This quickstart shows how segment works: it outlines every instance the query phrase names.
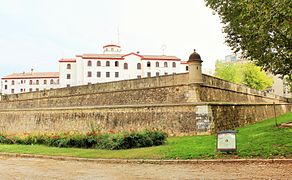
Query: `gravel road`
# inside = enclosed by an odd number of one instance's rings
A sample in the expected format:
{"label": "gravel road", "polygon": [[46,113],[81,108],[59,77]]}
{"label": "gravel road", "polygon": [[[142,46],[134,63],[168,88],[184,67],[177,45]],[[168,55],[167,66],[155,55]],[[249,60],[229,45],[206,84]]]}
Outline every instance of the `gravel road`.
{"label": "gravel road", "polygon": [[163,165],[153,164],[111,164],[91,162],[71,161],[65,161],[48,159],[28,158],[0,157],[0,179],[67,179],[94,179],[107,180],[124,179],[129,180],[133,179],[162,180],[177,179],[182,180],[187,179],[191,180],[196,179],[292,179],[292,163],[225,163],[213,164],[209,163],[205,164],[167,164]]}

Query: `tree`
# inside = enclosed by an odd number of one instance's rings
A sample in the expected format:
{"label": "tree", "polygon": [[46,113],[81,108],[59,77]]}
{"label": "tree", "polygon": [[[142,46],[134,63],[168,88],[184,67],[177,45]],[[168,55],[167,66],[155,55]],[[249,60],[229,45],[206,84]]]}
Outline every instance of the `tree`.
{"label": "tree", "polygon": [[221,21],[224,25],[223,32],[226,33],[226,43],[236,52],[240,52],[247,58],[253,61],[256,65],[260,66],[265,70],[273,73],[273,74],[288,78],[288,82],[292,83],[292,29],[291,25],[292,19],[292,0],[254,0],[250,1],[244,0],[205,0],[208,7],[209,7],[219,14]]}
{"label": "tree", "polygon": [[239,84],[242,84],[254,89],[261,90],[265,90],[271,87],[273,83],[273,82],[272,78],[267,75],[261,68],[252,63],[222,63],[218,61],[217,60],[216,65],[215,75],[220,78]]}

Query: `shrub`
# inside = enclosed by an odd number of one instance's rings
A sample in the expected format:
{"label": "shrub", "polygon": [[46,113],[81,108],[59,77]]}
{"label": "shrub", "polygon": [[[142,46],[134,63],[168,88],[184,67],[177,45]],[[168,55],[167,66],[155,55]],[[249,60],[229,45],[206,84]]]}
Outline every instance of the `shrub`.
{"label": "shrub", "polygon": [[49,146],[58,147],[64,147],[87,148],[110,149],[112,150],[125,149],[155,146],[164,144],[166,140],[167,136],[164,132],[158,131],[152,131],[146,130],[139,132],[123,132],[115,134],[107,133],[109,134],[97,134],[94,132],[89,132],[85,134],[77,134],[79,133],[72,134],[66,133],[54,134],[30,134],[23,136],[14,136],[10,138],[5,135],[0,135],[0,143],[11,144],[22,144],[26,145],[33,144],[41,144]]}

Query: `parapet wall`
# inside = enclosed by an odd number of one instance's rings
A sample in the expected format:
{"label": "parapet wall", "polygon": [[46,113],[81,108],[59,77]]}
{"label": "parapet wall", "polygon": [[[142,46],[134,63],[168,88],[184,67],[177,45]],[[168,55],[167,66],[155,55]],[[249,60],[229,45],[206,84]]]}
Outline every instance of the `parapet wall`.
{"label": "parapet wall", "polygon": [[137,79],[81,86],[44,91],[4,96],[0,102],[0,131],[16,132],[49,131],[86,131],[90,130],[89,124],[92,123],[100,127],[102,131],[106,131],[111,130],[115,131],[128,130],[139,130],[147,128],[154,129],[159,129],[167,132],[171,135],[183,135],[204,134],[237,127],[274,116],[274,107],[278,115],[292,111],[292,104],[287,103],[287,99],[277,96],[238,85],[207,75],[203,75],[203,83],[189,83],[189,73],[148,78]]}
{"label": "parapet wall", "polygon": [[258,103],[287,103],[288,101],[286,98],[273,94],[249,88],[245,86],[237,84],[227,81],[211,76],[207,75],[203,75],[203,82],[204,82],[201,86],[199,90],[201,101],[214,102],[235,102]]}

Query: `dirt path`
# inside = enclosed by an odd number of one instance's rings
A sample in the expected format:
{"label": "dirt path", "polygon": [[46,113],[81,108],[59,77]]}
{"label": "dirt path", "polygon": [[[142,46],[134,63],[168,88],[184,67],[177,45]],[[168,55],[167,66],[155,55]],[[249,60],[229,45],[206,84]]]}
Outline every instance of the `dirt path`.
{"label": "dirt path", "polygon": [[292,163],[282,163],[247,163],[203,164],[162,165],[142,164],[102,164],[91,162],[63,161],[47,159],[27,158],[16,158],[0,157],[0,179],[79,179],[99,179],[104,180],[125,179],[129,180],[130,179],[164,180],[175,179],[216,179],[292,179]]}

